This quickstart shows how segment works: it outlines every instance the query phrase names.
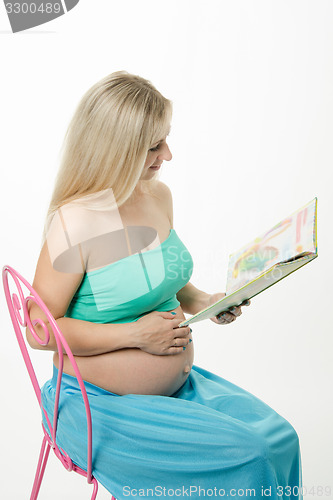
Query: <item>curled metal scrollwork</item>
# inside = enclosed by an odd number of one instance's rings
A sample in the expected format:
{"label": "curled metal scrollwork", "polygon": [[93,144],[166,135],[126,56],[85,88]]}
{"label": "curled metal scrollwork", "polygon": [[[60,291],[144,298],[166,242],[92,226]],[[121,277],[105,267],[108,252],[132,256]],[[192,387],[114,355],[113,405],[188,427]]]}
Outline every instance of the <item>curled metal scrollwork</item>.
{"label": "curled metal scrollwork", "polygon": [[[45,323],[42,319],[39,318],[35,318],[32,323],[31,320],[30,316],[28,312],[28,307],[27,305],[29,301],[33,302],[37,305],[39,305],[38,302],[34,296],[31,295],[25,298],[25,309],[27,313],[26,317],[26,321],[31,332],[34,338],[40,345],[44,346],[48,344],[50,339],[50,334],[48,329]],[[45,335],[45,339],[43,340],[41,339],[34,328],[37,324],[41,325],[43,329]]]}
{"label": "curled metal scrollwork", "polygon": [[[50,334],[48,329],[45,323],[42,319],[38,318],[34,319],[31,323],[30,315],[28,309],[28,302],[33,301],[36,305],[40,307],[39,302],[34,295],[31,294],[25,298],[22,290],[21,285],[16,276],[8,268],[8,270],[14,281],[17,289],[18,295],[15,292],[11,293],[11,299],[16,319],[23,328],[28,326],[30,331],[34,338],[40,345],[44,346],[48,344],[50,339]],[[38,323],[42,328],[45,335],[45,339],[41,339],[36,331],[35,327]],[[44,313],[48,316],[45,310]]]}

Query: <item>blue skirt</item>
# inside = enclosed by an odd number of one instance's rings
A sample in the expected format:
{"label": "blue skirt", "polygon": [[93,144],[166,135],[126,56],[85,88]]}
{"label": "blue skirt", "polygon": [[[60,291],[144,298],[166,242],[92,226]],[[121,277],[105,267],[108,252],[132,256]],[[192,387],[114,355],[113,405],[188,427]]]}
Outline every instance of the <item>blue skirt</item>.
{"label": "blue skirt", "polygon": [[[261,400],[243,389],[208,371],[194,365],[183,387],[170,396],[128,394],[123,396],[112,393],[92,384],[85,382],[91,409],[93,430],[93,474],[100,483],[119,500],[130,497],[167,497],[174,496],[179,498],[224,497],[243,498],[297,499],[302,498],[302,485],[301,460],[298,436],[292,425]],[[75,377],[64,374],[61,391],[57,437],[57,444],[67,452],[74,463],[86,469],[86,424],[83,400]],[[54,366],[53,378],[42,386],[42,404],[52,418],[56,386],[57,370]]]}

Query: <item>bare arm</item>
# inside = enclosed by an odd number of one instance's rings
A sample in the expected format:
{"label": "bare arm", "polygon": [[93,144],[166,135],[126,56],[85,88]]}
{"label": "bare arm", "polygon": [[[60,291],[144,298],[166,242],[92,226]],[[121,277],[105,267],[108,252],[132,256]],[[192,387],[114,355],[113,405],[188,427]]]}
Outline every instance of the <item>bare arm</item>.
{"label": "bare arm", "polygon": [[208,306],[210,294],[202,291],[195,287],[192,283],[188,282],[176,295],[184,312],[193,315]]}
{"label": "bare arm", "polygon": [[[113,324],[101,324],[80,320],[73,318],[62,317],[57,319],[56,321],[71,350],[74,355],[83,356],[88,356],[100,354],[125,348],[136,347],[136,342],[137,322]],[[41,346],[33,337],[27,326],[26,332],[28,343],[32,348],[56,351],[57,349],[56,342],[49,323],[45,321],[45,317],[43,314],[45,322],[50,334],[50,340],[47,346]],[[37,325],[35,329],[40,338],[44,339],[44,333],[42,328]],[[36,308],[31,314],[32,318],[42,317],[40,310]]]}
{"label": "bare arm", "polygon": [[[40,296],[52,314],[74,355],[88,356],[107,352],[128,347],[135,347],[135,334],[138,330],[137,322],[113,324],[101,324],[70,318],[64,317],[70,303],[84,276],[84,266],[81,272],[74,273],[62,272],[55,270],[52,264],[47,243],[45,242],[40,254],[32,286]],[[27,326],[26,330],[27,341],[32,348],[57,351],[56,342],[51,327],[47,320],[45,315],[36,304],[30,301],[29,308],[31,319],[41,318],[45,322],[50,334],[50,340],[47,346],[41,346],[34,338]],[[43,329],[38,323],[34,329],[41,339],[46,338]]]}

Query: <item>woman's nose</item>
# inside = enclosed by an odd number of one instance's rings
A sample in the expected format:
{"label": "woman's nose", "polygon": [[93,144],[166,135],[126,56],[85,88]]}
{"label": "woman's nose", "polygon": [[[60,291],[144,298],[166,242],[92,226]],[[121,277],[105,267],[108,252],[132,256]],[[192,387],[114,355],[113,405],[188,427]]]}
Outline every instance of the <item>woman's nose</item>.
{"label": "woman's nose", "polygon": [[170,150],[168,145],[166,144],[165,143],[163,150],[159,156],[164,160],[169,161],[172,159],[172,154]]}

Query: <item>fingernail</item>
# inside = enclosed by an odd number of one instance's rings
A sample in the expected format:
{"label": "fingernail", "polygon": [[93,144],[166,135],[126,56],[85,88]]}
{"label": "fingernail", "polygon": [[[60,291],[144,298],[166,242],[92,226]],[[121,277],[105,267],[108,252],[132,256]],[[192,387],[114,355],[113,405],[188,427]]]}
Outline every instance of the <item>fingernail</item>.
{"label": "fingernail", "polygon": [[192,329],[190,327],[190,331],[192,334]]}
{"label": "fingernail", "polygon": [[176,312],[171,312],[171,314],[176,315]]}
{"label": "fingernail", "polygon": [[189,339],[190,344],[192,341],[192,339]]}
{"label": "fingernail", "polygon": [[186,348],[186,346],[183,346],[183,352]]}

